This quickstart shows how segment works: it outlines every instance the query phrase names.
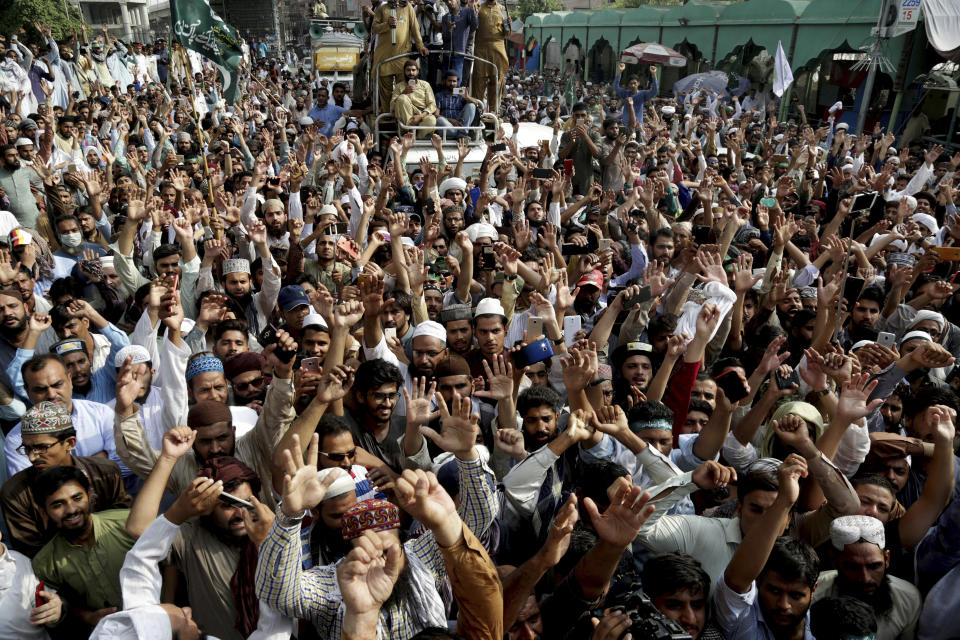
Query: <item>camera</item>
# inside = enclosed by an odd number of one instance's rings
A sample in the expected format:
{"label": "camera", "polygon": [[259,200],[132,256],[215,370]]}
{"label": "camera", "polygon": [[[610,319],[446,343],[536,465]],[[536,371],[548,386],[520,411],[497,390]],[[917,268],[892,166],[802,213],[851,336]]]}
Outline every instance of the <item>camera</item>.
{"label": "camera", "polygon": [[[625,595],[617,598],[612,602],[608,602],[607,607],[621,611],[628,615],[631,621],[631,626],[629,630],[634,640],[691,640],[691,637],[678,622],[667,617],[656,608],[650,599],[643,592],[640,583],[635,582],[626,589]],[[603,618],[602,610],[590,612],[593,617]]]}

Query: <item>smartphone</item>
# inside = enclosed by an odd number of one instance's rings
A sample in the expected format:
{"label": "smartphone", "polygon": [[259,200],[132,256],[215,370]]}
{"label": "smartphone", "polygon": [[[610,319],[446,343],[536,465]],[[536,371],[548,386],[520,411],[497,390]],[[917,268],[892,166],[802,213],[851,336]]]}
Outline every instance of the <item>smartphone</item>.
{"label": "smartphone", "polygon": [[784,390],[791,389],[795,384],[799,389],[799,376],[797,370],[794,368],[789,376],[782,376],[778,370],[775,374],[776,383],[779,389]]}
{"label": "smartphone", "polygon": [[46,601],[42,595],[41,597],[41,593],[45,588],[45,581],[40,581],[36,588],[35,593],[35,606],[39,607],[46,603]]}
{"label": "smartphone", "polygon": [[715,382],[723,391],[729,402],[734,403],[746,398],[749,394],[749,390],[745,385],[739,373],[733,369],[729,369],[722,373],[715,378]]}
{"label": "smartphone", "polygon": [[320,359],[316,357],[310,357],[308,358],[304,358],[301,362],[301,370],[305,372],[316,373],[320,372]]}
{"label": "smartphone", "polygon": [[512,356],[514,366],[521,369],[545,360],[553,356],[553,352],[548,340],[546,338],[542,338],[527,345],[516,352]]}
{"label": "smartphone", "polygon": [[227,492],[222,492],[219,497],[222,500],[232,506],[244,508],[251,511],[256,511],[254,506],[251,502],[239,498]]}
{"label": "smartphone", "polygon": [[564,338],[565,345],[569,348],[576,344],[577,340],[576,335],[582,328],[582,317],[577,315],[564,316],[563,324]]}
{"label": "smartphone", "polygon": [[895,343],[895,334],[888,332],[879,332],[877,338],[877,342],[878,344],[887,348],[892,348]]}
{"label": "smartphone", "polygon": [[505,143],[498,143],[491,146],[490,150],[495,153],[502,152],[506,151],[507,148]]}
{"label": "smartphone", "polygon": [[777,206],[777,202],[775,198],[765,197],[760,199],[760,204],[761,204],[768,208],[772,208]]}
{"label": "smartphone", "polygon": [[[258,341],[264,349],[269,346],[278,342],[277,329],[272,323],[262,330],[258,336]],[[282,363],[289,363],[296,355],[296,351],[277,348],[273,353]]]}
{"label": "smartphone", "polygon": [[496,259],[493,247],[486,245],[482,247],[481,260],[481,270],[490,271],[494,270],[496,266]]}
{"label": "smartphone", "polygon": [[526,328],[526,335],[528,342],[543,337],[543,318],[531,315],[527,317]]}
{"label": "smartphone", "polygon": [[348,256],[349,256],[351,260],[356,260],[359,255],[353,243],[349,237],[345,235],[340,235],[339,239],[337,240],[336,247]]}
{"label": "smartphone", "polygon": [[407,84],[410,86],[415,87],[417,83],[416,79],[412,78],[411,78],[407,80]]}
{"label": "smartphone", "polygon": [[272,188],[279,189],[281,186],[281,179],[278,177],[268,177],[266,180],[266,185]]}
{"label": "smartphone", "polygon": [[710,244],[711,227],[704,225],[696,225],[693,229],[693,237],[695,242],[699,245]]}
{"label": "smartphone", "polygon": [[938,255],[941,260],[952,261],[960,261],[960,247],[934,247],[934,250]]}
{"label": "smartphone", "polygon": [[384,328],[383,330],[384,336],[389,344],[392,340],[397,338],[397,330],[394,326],[389,328]]}
{"label": "smartphone", "polygon": [[851,305],[859,298],[865,285],[864,279],[862,278],[851,276],[847,276],[846,281],[844,285],[843,298],[847,300]]}
{"label": "smartphone", "polygon": [[565,159],[564,162],[564,176],[573,176],[573,159]]}
{"label": "smartphone", "polygon": [[640,291],[632,297],[624,301],[624,309],[626,310],[631,308],[636,305],[649,301],[653,295],[649,286],[640,287]]}
{"label": "smartphone", "polygon": [[358,283],[362,289],[365,286],[376,286],[376,279],[373,274],[361,272],[358,276]]}
{"label": "smartphone", "polygon": [[465,88],[463,87],[457,87],[453,89],[453,95],[461,95],[459,96],[465,95]]}
{"label": "smartphone", "polygon": [[609,251],[612,246],[612,240],[609,238],[600,238],[598,245],[599,250],[604,251]]}
{"label": "smartphone", "polygon": [[538,179],[553,179],[553,172],[551,169],[539,168],[535,168],[532,173],[532,177]]}

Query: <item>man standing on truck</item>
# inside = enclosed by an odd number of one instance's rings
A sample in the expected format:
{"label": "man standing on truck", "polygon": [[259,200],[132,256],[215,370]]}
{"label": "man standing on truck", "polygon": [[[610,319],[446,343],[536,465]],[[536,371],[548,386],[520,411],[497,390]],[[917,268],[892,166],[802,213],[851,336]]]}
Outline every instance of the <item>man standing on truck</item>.
{"label": "man standing on truck", "polygon": [[474,65],[471,87],[474,95],[479,99],[486,97],[489,111],[498,112],[506,73],[509,63],[506,53],[504,40],[510,31],[508,12],[495,0],[486,0],[480,4],[478,11],[478,29],[476,35],[474,55],[478,58],[492,62],[496,69],[481,61]]}
{"label": "man standing on truck", "polygon": [[[378,36],[373,58],[372,75],[376,77],[378,65],[385,60],[411,51],[410,44],[412,40],[421,55],[427,56],[429,52],[423,43],[413,6],[406,0],[392,0],[379,6],[375,12],[371,31]],[[380,65],[378,86],[379,98],[379,113],[389,112],[395,83],[403,83],[404,57]]]}

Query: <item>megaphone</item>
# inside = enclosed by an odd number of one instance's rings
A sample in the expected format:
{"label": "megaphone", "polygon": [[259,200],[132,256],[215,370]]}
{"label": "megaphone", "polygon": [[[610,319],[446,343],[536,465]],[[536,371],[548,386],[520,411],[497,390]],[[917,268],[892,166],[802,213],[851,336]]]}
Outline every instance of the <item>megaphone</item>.
{"label": "megaphone", "polygon": [[356,37],[363,39],[367,36],[367,30],[362,22],[358,22],[354,24],[353,32]]}

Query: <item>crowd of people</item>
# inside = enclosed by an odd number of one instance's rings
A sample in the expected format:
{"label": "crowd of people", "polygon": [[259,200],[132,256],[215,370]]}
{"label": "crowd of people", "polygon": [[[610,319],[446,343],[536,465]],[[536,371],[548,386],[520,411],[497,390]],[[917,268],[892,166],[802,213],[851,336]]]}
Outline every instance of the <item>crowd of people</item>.
{"label": "crowd of people", "polygon": [[[955,203],[960,158],[919,136],[899,138],[879,128],[854,136],[840,104],[816,118],[799,103],[783,108],[759,86],[740,98],[699,89],[674,97],[659,86],[656,66],[620,66],[609,84],[551,73],[508,76],[504,43],[510,21],[495,0],[396,1],[369,10],[369,56],[384,73],[332,84],[251,46],[241,69],[242,99],[225,105],[216,67],[173,43],[127,43],[85,30],[57,41],[41,23],[0,41],[0,420],[3,433],[0,497],[0,638],[503,639],[942,639],[956,636],[951,609],[960,602],[960,516],[956,424],[960,385],[960,220]],[[399,135],[375,139],[374,116],[393,112]],[[552,127],[535,145],[517,141],[523,121]],[[493,127],[470,128],[483,113],[497,116]],[[475,170],[464,159],[476,148],[485,153]]]}

